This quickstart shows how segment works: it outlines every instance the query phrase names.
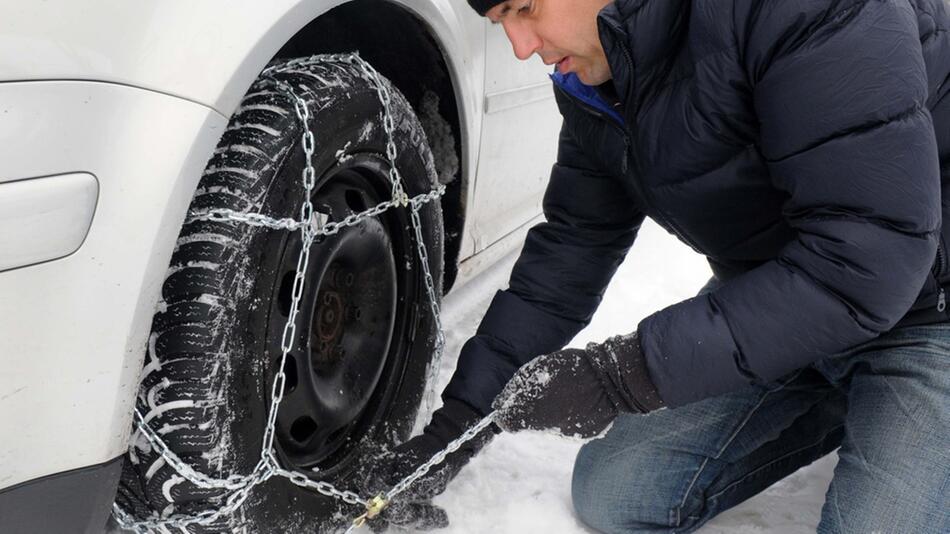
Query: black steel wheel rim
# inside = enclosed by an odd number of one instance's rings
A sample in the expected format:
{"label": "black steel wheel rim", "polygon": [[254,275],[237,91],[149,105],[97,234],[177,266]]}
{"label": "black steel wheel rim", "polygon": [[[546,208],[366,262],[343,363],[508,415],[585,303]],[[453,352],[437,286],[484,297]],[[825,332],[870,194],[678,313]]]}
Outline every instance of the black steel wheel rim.
{"label": "black steel wheel rim", "polygon": [[[412,299],[404,296],[414,290],[406,253],[411,243],[411,226],[404,210],[390,210],[380,216],[368,218],[331,236],[320,237],[312,246],[299,308],[294,346],[286,358],[284,396],[277,414],[275,441],[277,452],[285,466],[299,469],[330,468],[376,423],[388,395],[408,357],[405,336]],[[370,208],[389,197],[388,165],[376,155],[358,155],[337,166],[318,179],[312,198],[315,210],[328,215],[330,222],[340,222],[347,216]],[[301,241],[298,233],[291,236],[283,250],[277,286],[273,294],[267,341],[271,361],[268,384],[272,382],[281,358],[281,339],[289,308]]]}

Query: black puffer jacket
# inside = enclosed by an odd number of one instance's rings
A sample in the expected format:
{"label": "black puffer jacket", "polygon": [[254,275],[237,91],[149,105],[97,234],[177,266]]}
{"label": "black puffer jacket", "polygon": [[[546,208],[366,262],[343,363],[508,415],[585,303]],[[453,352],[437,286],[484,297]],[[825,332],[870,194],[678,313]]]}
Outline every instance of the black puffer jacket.
{"label": "black puffer jacket", "polygon": [[622,107],[618,121],[561,78],[555,93],[564,119],[558,156],[543,203],[547,221],[531,229],[506,291],[497,294],[476,335],[464,345],[456,372],[445,393],[487,412],[491,401],[519,366],[536,356],[562,348],[590,319],[608,283],[647,215],[706,257],[724,285],[712,292],[666,308],[641,321],[638,330],[650,373],[666,403],[673,407],[773,378],[870,339],[898,325],[948,320],[941,283],[950,281],[941,222],[950,194],[950,40],[950,17],[944,0],[618,0],[601,11],[597,22]]}

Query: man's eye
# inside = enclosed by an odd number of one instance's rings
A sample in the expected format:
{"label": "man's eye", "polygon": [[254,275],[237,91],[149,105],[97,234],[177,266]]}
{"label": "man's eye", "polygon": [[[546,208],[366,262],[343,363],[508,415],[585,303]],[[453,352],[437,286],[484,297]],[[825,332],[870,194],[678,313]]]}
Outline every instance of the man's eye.
{"label": "man's eye", "polygon": [[525,5],[518,9],[518,12],[522,14],[529,12],[531,7],[531,3],[529,1],[529,3]]}

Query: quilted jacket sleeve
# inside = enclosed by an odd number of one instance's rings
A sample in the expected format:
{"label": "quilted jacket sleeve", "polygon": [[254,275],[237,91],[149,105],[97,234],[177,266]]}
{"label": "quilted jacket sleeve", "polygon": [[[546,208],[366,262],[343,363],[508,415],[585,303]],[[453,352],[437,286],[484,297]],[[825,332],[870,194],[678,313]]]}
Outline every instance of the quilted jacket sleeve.
{"label": "quilted jacket sleeve", "polygon": [[890,329],[908,310],[926,280],[935,255],[937,231],[941,222],[938,154],[931,117],[924,104],[927,99],[927,79],[914,13],[909,2],[855,0],[838,2],[777,0],[735,3],[748,6],[736,20],[736,33],[760,126],[759,146],[774,185],[788,195],[782,213],[798,236],[773,260],[740,276],[711,293],[674,305],[644,319],[638,329],[651,374],[664,400],[673,407],[756,383],[773,380],[820,358],[865,342]]}
{"label": "quilted jacket sleeve", "polygon": [[557,158],[543,200],[543,210],[546,220],[530,229],[520,255],[513,269],[508,289],[496,294],[475,335],[465,343],[461,350],[456,370],[443,395],[465,401],[485,414],[490,410],[491,402],[521,365],[539,355],[559,350],[587,325],[600,302],[605,288],[632,244],[644,218],[618,179],[599,170],[586,156],[566,128],[562,127]]}

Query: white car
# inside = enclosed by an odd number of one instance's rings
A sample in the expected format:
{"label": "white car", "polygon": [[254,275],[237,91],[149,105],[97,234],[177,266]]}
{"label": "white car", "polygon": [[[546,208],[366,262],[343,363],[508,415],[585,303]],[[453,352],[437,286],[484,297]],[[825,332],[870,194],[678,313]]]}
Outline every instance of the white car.
{"label": "white car", "polygon": [[[419,246],[424,244],[435,292],[456,288],[518,245],[538,217],[560,125],[544,65],[517,62],[502,31],[476,15],[463,0],[227,0],[130,2],[126,0],[0,0],[0,476],[0,533],[102,532],[114,504],[136,518],[182,516],[220,507],[227,490],[202,488],[183,478],[134,424],[135,409],[175,455],[207,477],[247,476],[260,459],[273,381],[281,368],[285,374],[273,448],[279,466],[311,482],[340,482],[376,452],[407,436],[418,408],[437,338]],[[246,503],[195,531],[289,532],[326,530],[355,509],[278,475],[251,490]],[[320,229],[393,198],[385,110],[391,112],[396,165],[408,198],[446,187],[443,197],[419,206],[420,232],[416,235],[409,209],[399,205],[312,242],[301,293],[294,290],[303,232],[242,223],[232,215],[262,214],[271,220],[300,218],[307,167],[298,102],[305,101],[313,134],[313,223]],[[324,54],[354,52],[390,81],[378,86],[354,59]],[[295,300],[299,310],[289,353],[283,332]],[[380,87],[393,88],[389,108],[380,103]]]}

